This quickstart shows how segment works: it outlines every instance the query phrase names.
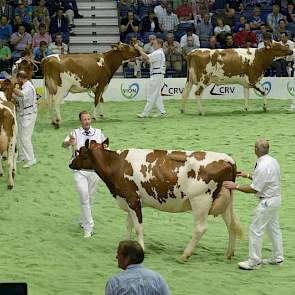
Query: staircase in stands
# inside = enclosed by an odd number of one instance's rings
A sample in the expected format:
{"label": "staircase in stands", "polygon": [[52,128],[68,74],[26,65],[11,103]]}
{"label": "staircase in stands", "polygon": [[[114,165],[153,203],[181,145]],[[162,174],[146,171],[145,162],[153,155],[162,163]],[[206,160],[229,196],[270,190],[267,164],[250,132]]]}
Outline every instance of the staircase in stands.
{"label": "staircase in stands", "polygon": [[[70,53],[89,53],[104,52],[111,49],[111,45],[119,41],[118,13],[117,6],[117,1],[113,0],[77,0],[78,9],[83,18],[74,20],[75,25],[76,27],[72,29],[76,36],[71,36],[69,47]],[[116,72],[116,76],[122,74],[122,67]]]}

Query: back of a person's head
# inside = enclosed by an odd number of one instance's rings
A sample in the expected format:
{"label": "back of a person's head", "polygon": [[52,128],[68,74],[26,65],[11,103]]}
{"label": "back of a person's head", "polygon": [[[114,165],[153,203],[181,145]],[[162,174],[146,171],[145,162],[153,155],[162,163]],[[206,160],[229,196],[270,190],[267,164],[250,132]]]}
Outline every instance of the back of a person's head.
{"label": "back of a person's head", "polygon": [[121,241],[119,244],[119,251],[124,257],[128,257],[129,264],[139,264],[143,262],[144,258],[144,252],[142,246],[136,241],[128,240],[124,240],[126,241]]}

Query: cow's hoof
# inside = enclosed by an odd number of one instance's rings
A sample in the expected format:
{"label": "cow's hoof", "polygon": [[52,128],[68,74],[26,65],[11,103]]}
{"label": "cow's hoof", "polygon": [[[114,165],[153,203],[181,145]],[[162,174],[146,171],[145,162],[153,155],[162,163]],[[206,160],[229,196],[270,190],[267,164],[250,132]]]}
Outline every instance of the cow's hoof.
{"label": "cow's hoof", "polygon": [[12,172],[12,177],[15,178],[16,172],[14,169]]}
{"label": "cow's hoof", "polygon": [[100,114],[100,118],[103,119],[104,117],[104,115],[102,114]]}
{"label": "cow's hoof", "polygon": [[198,112],[199,117],[200,116],[204,116],[206,114],[203,112]]}
{"label": "cow's hoof", "polygon": [[225,260],[231,260],[234,255],[234,253],[230,254],[225,254],[224,257]]}
{"label": "cow's hoof", "polygon": [[8,188],[10,190],[14,189],[13,188],[13,185],[10,185],[9,183]]}
{"label": "cow's hoof", "polygon": [[269,110],[267,108],[264,104],[263,109],[263,111],[266,112]]}
{"label": "cow's hoof", "polygon": [[247,112],[248,110],[247,106],[246,108],[245,106],[244,111]]}
{"label": "cow's hoof", "polygon": [[182,108],[180,111],[181,114],[184,114],[185,112],[184,108],[183,110]]}
{"label": "cow's hoof", "polygon": [[59,129],[60,127],[60,125],[58,123],[54,122],[52,122],[52,124],[55,129]]}
{"label": "cow's hoof", "polygon": [[180,257],[176,259],[177,262],[183,264],[187,262],[188,262],[189,257],[182,255]]}
{"label": "cow's hoof", "polygon": [[3,173],[0,173],[0,177],[3,177]]}

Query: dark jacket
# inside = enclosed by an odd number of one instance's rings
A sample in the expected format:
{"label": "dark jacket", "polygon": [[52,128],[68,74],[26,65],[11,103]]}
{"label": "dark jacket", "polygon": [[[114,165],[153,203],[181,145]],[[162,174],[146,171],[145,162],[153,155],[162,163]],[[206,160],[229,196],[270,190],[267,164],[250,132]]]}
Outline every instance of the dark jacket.
{"label": "dark jacket", "polygon": [[58,21],[56,16],[52,18],[50,24],[50,33],[53,35],[57,33],[57,32],[68,33],[68,26],[67,19],[63,16],[61,19],[61,25],[62,26],[58,27]]}
{"label": "dark jacket", "polygon": [[[151,32],[151,24],[150,20],[148,16],[146,16],[142,19],[142,23],[141,28],[142,33],[147,32]],[[158,32],[161,32],[158,19],[157,17],[154,17],[155,29],[152,31],[156,33]]]}

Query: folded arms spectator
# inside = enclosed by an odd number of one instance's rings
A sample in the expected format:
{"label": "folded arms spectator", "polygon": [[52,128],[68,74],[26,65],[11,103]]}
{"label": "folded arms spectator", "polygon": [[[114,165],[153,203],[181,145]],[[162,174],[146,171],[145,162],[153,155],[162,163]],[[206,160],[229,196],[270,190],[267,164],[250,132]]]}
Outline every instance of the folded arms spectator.
{"label": "folded arms spectator", "polygon": [[52,41],[50,34],[46,31],[46,25],[43,23],[42,22],[39,26],[38,30],[39,32],[34,34],[32,41],[32,46],[33,48],[38,47],[41,41],[45,41],[47,43],[45,44],[50,44]]}

